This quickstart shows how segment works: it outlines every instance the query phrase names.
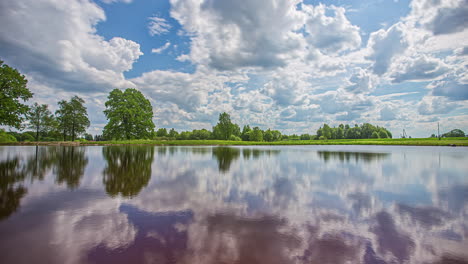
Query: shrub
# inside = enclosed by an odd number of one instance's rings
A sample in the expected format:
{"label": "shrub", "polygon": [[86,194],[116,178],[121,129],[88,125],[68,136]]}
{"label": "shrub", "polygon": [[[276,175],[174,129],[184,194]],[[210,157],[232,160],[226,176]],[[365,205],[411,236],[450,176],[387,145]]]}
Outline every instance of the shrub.
{"label": "shrub", "polygon": [[324,136],[320,136],[319,139],[320,140],[326,140],[328,139]]}
{"label": "shrub", "polygon": [[0,143],[4,143],[17,142],[16,138],[14,136],[7,133],[2,129],[0,129]]}
{"label": "shrub", "polygon": [[229,138],[230,141],[241,141],[243,140],[239,137],[234,135],[231,135]]}

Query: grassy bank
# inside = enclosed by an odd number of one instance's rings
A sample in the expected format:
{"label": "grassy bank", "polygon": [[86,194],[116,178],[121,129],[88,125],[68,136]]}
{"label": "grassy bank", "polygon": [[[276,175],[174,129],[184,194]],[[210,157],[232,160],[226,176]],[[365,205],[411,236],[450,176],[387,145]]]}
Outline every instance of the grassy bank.
{"label": "grassy bank", "polygon": [[453,145],[458,146],[468,146],[468,138],[444,138],[440,140],[433,138],[392,139],[352,139],[330,140],[298,140],[288,141],[266,142],[236,141],[210,140],[171,140],[167,141],[163,140],[135,140],[119,141],[77,142],[29,142],[7,143],[9,145],[181,145],[179,146],[185,145],[189,146],[198,145],[401,145],[424,146],[449,146]]}

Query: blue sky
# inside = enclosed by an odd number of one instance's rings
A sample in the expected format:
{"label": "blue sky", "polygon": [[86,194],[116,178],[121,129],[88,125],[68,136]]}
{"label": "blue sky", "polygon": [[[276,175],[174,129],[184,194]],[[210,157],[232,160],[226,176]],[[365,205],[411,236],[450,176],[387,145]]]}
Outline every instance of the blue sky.
{"label": "blue sky", "polygon": [[468,133],[468,21],[468,0],[362,1],[254,0],[241,2],[226,0],[73,0],[66,1],[44,0],[19,0],[0,2],[0,58],[26,75],[34,95],[33,102],[46,103],[55,111],[57,101],[77,94],[85,99],[91,121],[90,133],[99,134],[107,121],[102,113],[107,95],[112,89],[137,88],[153,103],[155,126],[185,130],[209,128],[216,123],[219,112],[227,111],[239,125],[250,124],[279,130],[285,133],[314,133],[321,124],[358,123],[368,122],[387,127],[397,136],[404,128],[413,137],[425,137],[435,132],[439,121],[443,131],[458,127]]}

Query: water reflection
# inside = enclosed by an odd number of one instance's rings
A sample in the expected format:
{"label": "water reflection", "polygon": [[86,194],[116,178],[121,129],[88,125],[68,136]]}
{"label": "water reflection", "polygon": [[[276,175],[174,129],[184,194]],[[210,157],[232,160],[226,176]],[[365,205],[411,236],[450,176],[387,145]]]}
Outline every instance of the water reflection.
{"label": "water reflection", "polygon": [[[466,177],[468,152],[461,148],[355,147],[172,147],[127,146],[119,147],[59,148],[0,148],[0,174],[1,194],[0,249],[4,263],[29,263],[39,259],[49,263],[226,263],[361,263],[372,264],[395,263],[468,263],[467,219],[468,181]],[[22,254],[25,247],[41,249]]]}
{"label": "water reflection", "polygon": [[103,171],[103,181],[107,193],[112,196],[121,195],[125,197],[132,197],[138,194],[148,183],[151,177],[151,167],[154,157],[154,147],[150,146],[111,146],[103,148],[102,153],[107,165]]}
{"label": "water reflection", "polygon": [[83,147],[63,147],[59,149],[55,149],[56,153],[56,164],[55,168],[56,178],[57,183],[60,184],[65,183],[68,188],[73,189],[77,188],[79,186],[81,177],[83,176],[85,168],[88,163],[88,159],[85,155],[85,151]]}
{"label": "water reflection", "polygon": [[20,169],[20,161],[19,157],[12,157],[14,158],[7,157],[7,159],[0,162],[0,220],[6,218],[14,212],[16,211],[20,204],[21,198],[26,194],[27,190],[24,186],[21,185],[21,182],[25,179],[26,175],[25,171]]}
{"label": "water reflection", "polygon": [[364,152],[354,152],[334,151],[317,151],[318,156],[322,158],[326,162],[330,160],[330,159],[342,161],[341,162],[347,161],[345,162],[353,161],[358,162],[360,161],[369,162],[386,158],[390,156],[390,153],[386,153]]}

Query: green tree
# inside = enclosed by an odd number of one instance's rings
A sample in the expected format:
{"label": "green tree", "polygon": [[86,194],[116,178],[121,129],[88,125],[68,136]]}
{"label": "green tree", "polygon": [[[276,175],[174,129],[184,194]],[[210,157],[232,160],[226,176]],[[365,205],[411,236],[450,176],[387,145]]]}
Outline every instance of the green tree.
{"label": "green tree", "polygon": [[56,112],[57,120],[59,124],[58,127],[62,132],[63,136],[63,140],[67,140],[67,136],[71,136],[71,140],[74,141],[77,135],[84,133],[89,126],[90,126],[90,122],[88,118],[87,111],[86,107],[84,105],[85,101],[81,98],[77,96],[73,96],[69,101],[62,100],[58,102],[59,108]]}
{"label": "green tree", "polygon": [[33,96],[30,90],[26,87],[27,81],[24,76],[20,74],[17,70],[5,64],[0,59],[0,125],[4,125],[13,127],[20,129],[25,116],[29,110],[28,106],[20,102],[21,99],[24,103]]}
{"label": "green tree", "polygon": [[310,140],[311,138],[310,134],[302,134],[300,137],[301,140]]}
{"label": "green tree", "polygon": [[449,132],[443,134],[442,137],[465,137],[465,133],[462,130],[458,129],[454,129]]}
{"label": "green tree", "polygon": [[368,123],[364,123],[361,127],[361,138],[365,138],[366,139],[371,138],[371,137],[373,134],[373,132],[378,132],[378,129],[374,126]]}
{"label": "green tree", "polygon": [[373,139],[378,138],[379,138],[379,135],[377,131],[375,131],[371,134],[371,138],[375,138]]}
{"label": "green tree", "polygon": [[103,136],[108,139],[115,139],[119,140],[126,139],[132,139],[151,138],[154,132],[155,125],[152,120],[153,114],[151,103],[141,92],[130,87],[123,92],[117,88],[111,91],[108,97],[108,101],[105,103],[106,109],[104,113],[109,121],[103,131]]}
{"label": "green tree", "polygon": [[336,135],[336,139],[343,139],[344,137],[344,132],[343,125],[340,125],[337,129]]}
{"label": "green tree", "polygon": [[35,130],[36,133],[35,140],[39,141],[41,132],[43,134],[52,131],[55,127],[55,118],[49,110],[47,104],[40,105],[36,103],[34,103],[31,108],[27,115],[27,120],[28,118],[29,123],[28,127]]}
{"label": "green tree", "polygon": [[263,131],[258,127],[254,127],[252,131],[250,131],[250,135],[249,140],[252,141],[259,141],[257,142],[263,141]]}
{"label": "green tree", "polygon": [[388,138],[388,136],[387,132],[383,129],[379,129],[379,130],[378,134],[379,138]]}
{"label": "green tree", "polygon": [[328,126],[330,125],[324,124],[322,130],[322,136],[323,136],[327,139],[331,139],[332,137],[332,129]]}
{"label": "green tree", "polygon": [[273,134],[271,130],[269,129],[266,131],[265,132],[263,136],[264,140],[268,142],[272,142],[273,140]]}
{"label": "green tree", "polygon": [[213,127],[213,133],[215,138],[218,139],[224,140],[228,140],[231,135],[240,136],[240,129],[238,125],[231,122],[230,115],[224,112],[223,113],[219,115],[219,121],[216,126]]}
{"label": "green tree", "polygon": [[241,135],[242,140],[245,141],[249,141],[249,138],[251,129],[249,125],[244,125]]}
{"label": "green tree", "polygon": [[165,128],[161,128],[157,130],[156,135],[158,137],[167,137],[168,135],[167,129]]}
{"label": "green tree", "polygon": [[169,131],[169,137],[174,138],[176,138],[178,136],[178,132],[173,128]]}

